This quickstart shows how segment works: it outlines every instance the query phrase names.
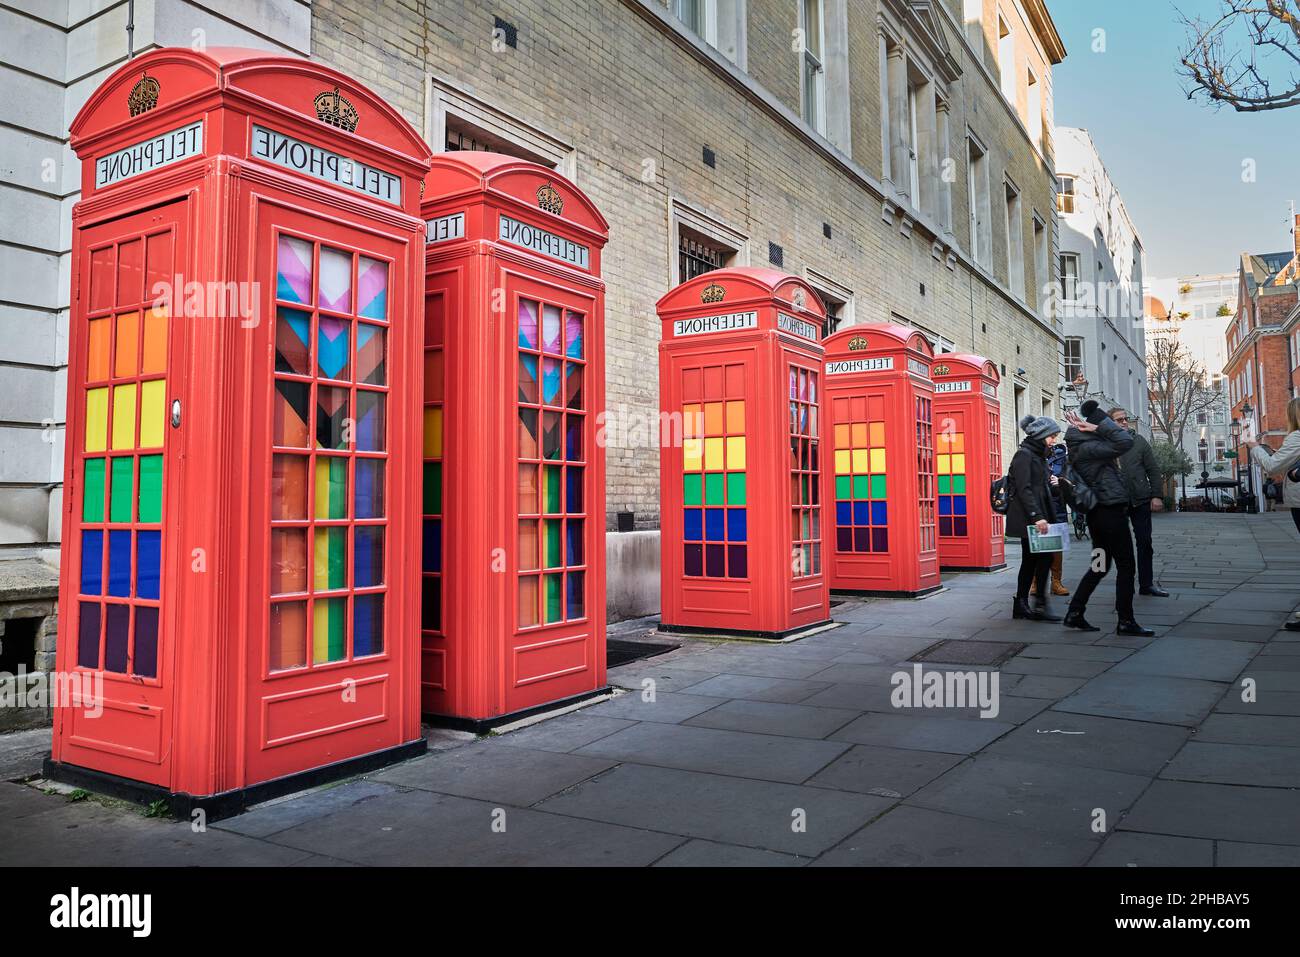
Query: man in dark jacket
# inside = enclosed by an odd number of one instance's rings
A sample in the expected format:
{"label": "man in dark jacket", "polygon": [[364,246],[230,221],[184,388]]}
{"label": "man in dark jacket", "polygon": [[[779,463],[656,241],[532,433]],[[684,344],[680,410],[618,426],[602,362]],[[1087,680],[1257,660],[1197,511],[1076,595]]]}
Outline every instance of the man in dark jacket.
{"label": "man in dark jacket", "polygon": [[[1102,411],[1094,399],[1081,404],[1079,413],[1067,416],[1070,426],[1066,434],[1070,462],[1077,476],[1095,495],[1097,503],[1088,513],[1088,524],[1095,556],[1071,601],[1063,625],[1086,631],[1100,631],[1083,618],[1087,602],[1099,582],[1109,573],[1112,563],[1117,566],[1116,607],[1119,620],[1117,634],[1149,637],[1155,633],[1137,623],[1133,609],[1135,562],[1127,514],[1131,497],[1116,460],[1133,446],[1133,437]],[[1102,558],[1102,568],[1098,568],[1097,557]]]}
{"label": "man in dark jacket", "polygon": [[1161,496],[1162,478],[1156,458],[1149,442],[1131,426],[1126,410],[1118,408],[1110,410],[1110,417],[1133,436],[1134,446],[1120,457],[1120,469],[1130,494],[1131,501],[1129,515],[1137,550],[1138,584],[1142,595],[1168,598],[1169,592],[1155,585],[1153,568],[1152,513],[1163,509],[1163,500]]}

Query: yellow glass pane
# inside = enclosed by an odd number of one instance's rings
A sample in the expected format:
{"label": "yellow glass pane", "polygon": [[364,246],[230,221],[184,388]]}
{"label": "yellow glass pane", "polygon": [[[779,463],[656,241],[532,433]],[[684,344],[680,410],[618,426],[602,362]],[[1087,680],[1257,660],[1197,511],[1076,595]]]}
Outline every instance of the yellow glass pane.
{"label": "yellow glass pane", "polygon": [[952,473],[951,460],[951,455],[945,454],[936,455],[936,474],[941,475],[948,475]]}
{"label": "yellow glass pane", "polygon": [[108,388],[87,389],[85,405],[85,452],[102,452],[106,449],[107,430]]}
{"label": "yellow glass pane", "polygon": [[852,427],[852,446],[856,449],[864,449],[868,447],[868,431],[865,423],[854,423]]}
{"label": "yellow glass pane", "polygon": [[683,465],[684,471],[697,472],[702,469],[703,441],[697,437],[683,441]]}
{"label": "yellow glass pane", "polygon": [[885,444],[885,431],[883,422],[872,422],[869,427],[869,433],[870,447],[875,448],[882,448]]}
{"label": "yellow glass pane", "polygon": [[135,434],[137,386],[134,383],[115,387],[113,391],[112,449],[129,449],[135,447]]}
{"label": "yellow glass pane", "polygon": [[163,446],[165,418],[165,402],[166,380],[151,380],[141,384],[141,397],[140,448],[158,448]]}
{"label": "yellow glass pane", "polygon": [[733,472],[746,469],[746,439],[743,435],[737,437],[727,437],[726,442],[726,469]]}
{"label": "yellow glass pane", "polygon": [[441,407],[432,407],[424,409],[424,422],[423,455],[427,458],[437,458],[443,455],[443,411]]}
{"label": "yellow glass pane", "polygon": [[702,407],[698,404],[688,404],[683,406],[683,438],[696,438],[702,436],[703,420]]}
{"label": "yellow glass pane", "polygon": [[870,470],[873,475],[886,473],[886,451],[882,448],[874,448],[870,450]]}
{"label": "yellow glass pane", "polygon": [[711,402],[704,405],[705,435],[722,435],[725,431],[724,406],[723,402]]}
{"label": "yellow glass pane", "polygon": [[952,474],[957,475],[964,475],[966,472],[965,454],[953,454],[951,464]]}
{"label": "yellow glass pane", "polygon": [[116,349],[114,363],[114,375],[120,377],[127,377],[136,375],[138,356],[138,336],[139,314],[134,312],[116,316]]}
{"label": "yellow glass pane", "polygon": [[145,314],[143,338],[143,357],[141,370],[143,374],[166,372],[167,342],[168,331],[166,309],[155,307]]}
{"label": "yellow glass pane", "polygon": [[863,449],[854,449],[852,453],[852,472],[855,474],[866,474],[868,471],[868,457],[867,450]]}
{"label": "yellow glass pane", "polygon": [[851,426],[847,424],[835,425],[835,447],[838,449],[845,449],[850,447],[851,441]]}
{"label": "yellow glass pane", "polygon": [[965,453],[964,442],[964,433],[953,433],[951,440],[951,451],[954,453]]}
{"label": "yellow glass pane", "polygon": [[726,403],[726,431],[732,435],[745,432],[745,402],[741,400]]}
{"label": "yellow glass pane", "polygon": [[837,475],[846,475],[851,473],[851,450],[837,450],[835,453],[835,470]]}
{"label": "yellow glass pane", "polygon": [[724,465],[723,458],[724,448],[723,444],[724,440],[720,438],[706,438],[704,460],[706,470],[713,471],[721,471]]}

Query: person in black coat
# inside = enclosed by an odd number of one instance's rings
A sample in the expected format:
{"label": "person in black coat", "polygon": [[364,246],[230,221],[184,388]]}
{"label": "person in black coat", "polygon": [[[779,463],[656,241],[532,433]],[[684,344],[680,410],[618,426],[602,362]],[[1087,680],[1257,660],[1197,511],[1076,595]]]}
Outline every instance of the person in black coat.
{"label": "person in black coat", "polygon": [[[1070,524],[1068,505],[1072,499],[1070,484],[1067,477],[1068,451],[1064,441],[1059,439],[1048,449],[1047,460],[1050,488],[1055,506],[1055,515],[1051,521],[1055,524]],[[1051,595],[1066,596],[1071,593],[1062,581],[1063,569],[1063,552],[1051,553]],[[1030,595],[1037,595],[1037,586],[1035,582],[1031,586]]]}
{"label": "person in black coat", "polygon": [[1086,514],[1095,555],[1099,549],[1103,564],[1099,571],[1095,557],[1076,590],[1064,620],[1065,626],[1085,631],[1100,631],[1084,619],[1087,602],[1097,585],[1109,572],[1113,563],[1117,568],[1116,607],[1118,621],[1117,634],[1149,637],[1155,633],[1136,622],[1133,603],[1135,589],[1136,563],[1128,519],[1131,497],[1117,460],[1134,445],[1133,436],[1102,411],[1094,399],[1081,404],[1079,413],[1066,416],[1070,426],[1066,434],[1070,463],[1079,479],[1095,493],[1097,504]]}
{"label": "person in black coat", "polygon": [[[1057,506],[1047,459],[1061,431],[1059,424],[1049,417],[1026,415],[1019,423],[1026,435],[1008,466],[1008,501],[1005,530],[1008,537],[1017,536],[1021,539],[1022,557],[1012,611],[1013,618],[1043,621],[1060,621],[1061,617],[1052,615],[1047,605],[1047,581],[1052,565],[1053,553],[1035,553],[1030,550],[1029,529],[1034,526],[1040,534],[1046,534],[1050,523],[1057,519]],[[1033,608],[1028,604],[1031,584],[1036,587],[1037,602]]]}

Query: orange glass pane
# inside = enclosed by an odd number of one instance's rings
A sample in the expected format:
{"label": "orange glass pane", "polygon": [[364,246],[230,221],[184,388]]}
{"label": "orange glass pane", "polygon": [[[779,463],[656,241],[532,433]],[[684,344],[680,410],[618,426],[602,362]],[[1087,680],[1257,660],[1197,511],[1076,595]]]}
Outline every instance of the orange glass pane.
{"label": "orange glass pane", "polygon": [[884,446],[885,442],[884,422],[874,422],[870,424],[870,446],[873,448],[879,448]]}
{"label": "orange glass pane", "polygon": [[743,434],[745,430],[745,402],[741,400],[726,403],[726,431],[732,435]]}
{"label": "orange glass pane", "polygon": [[138,338],[139,314],[134,312],[118,315],[115,320],[116,336],[116,349],[114,359],[114,375],[120,377],[130,377],[136,375],[138,360]]}
{"label": "orange glass pane", "polygon": [[273,671],[306,666],[306,627],[307,615],[305,602],[296,601],[272,604],[270,618],[269,669]]}
{"label": "orange glass pane", "polygon": [[520,577],[518,584],[518,621],[520,628],[538,624],[538,578],[534,576]]}
{"label": "orange glass pane", "polygon": [[720,402],[705,403],[705,435],[718,436],[723,435],[725,430],[724,413],[724,404]]}
{"label": "orange glass pane", "polygon": [[143,358],[141,368],[143,374],[166,372],[168,325],[168,317],[165,309],[155,308],[146,312],[143,337]]}
{"label": "orange glass pane", "polygon": [[852,427],[852,437],[853,441],[852,446],[855,449],[864,449],[869,447],[868,440],[868,429],[866,423],[855,423]]}
{"label": "orange glass pane", "polygon": [[105,318],[89,321],[88,326],[88,334],[87,381],[103,381],[109,377],[109,369],[110,319]]}

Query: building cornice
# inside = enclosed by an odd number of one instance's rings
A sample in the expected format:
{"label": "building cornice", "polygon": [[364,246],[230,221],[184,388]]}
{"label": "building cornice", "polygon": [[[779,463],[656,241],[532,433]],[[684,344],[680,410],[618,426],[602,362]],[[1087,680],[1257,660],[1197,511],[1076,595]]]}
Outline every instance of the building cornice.
{"label": "building cornice", "polygon": [[1046,7],[1045,0],[1022,0],[1030,21],[1044,46],[1046,52],[1053,65],[1061,63],[1067,54],[1064,44]]}
{"label": "building cornice", "polygon": [[[815,131],[781,101],[685,27],[669,10],[653,0],[621,0],[624,4],[718,76],[736,91],[804,141],[808,146],[845,172],[876,199],[896,207],[902,212],[911,228],[934,240],[944,243],[953,256],[1001,297],[1006,303],[1058,341],[1062,338],[1061,332],[1017,298],[988,271],[969,256],[952,233],[944,230],[922,212],[912,207],[909,200],[871,175],[860,165]],[[1048,177],[1054,176],[1050,163],[1045,163]]]}

